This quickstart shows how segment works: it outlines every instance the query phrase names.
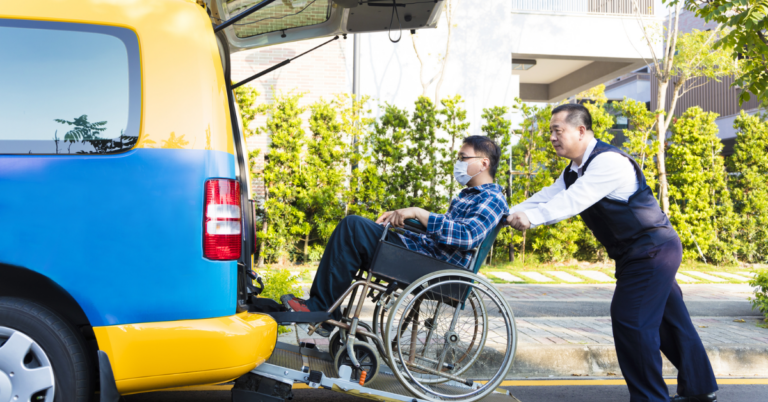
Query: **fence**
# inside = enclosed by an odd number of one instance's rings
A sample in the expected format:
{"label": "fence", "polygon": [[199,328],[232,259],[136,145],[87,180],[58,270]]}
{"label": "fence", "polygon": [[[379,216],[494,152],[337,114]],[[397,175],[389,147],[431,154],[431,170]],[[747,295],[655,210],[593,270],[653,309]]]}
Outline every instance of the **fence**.
{"label": "fence", "polygon": [[634,15],[638,13],[645,15],[654,15],[654,0],[511,0],[513,10],[520,11],[565,13],[585,14],[622,15]]}

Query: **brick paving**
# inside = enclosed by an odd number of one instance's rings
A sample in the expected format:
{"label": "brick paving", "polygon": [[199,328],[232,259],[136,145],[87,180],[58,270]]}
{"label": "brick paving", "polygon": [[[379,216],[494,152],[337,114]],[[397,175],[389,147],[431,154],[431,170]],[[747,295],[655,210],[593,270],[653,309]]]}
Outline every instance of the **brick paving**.
{"label": "brick paving", "polygon": [[[580,317],[568,318],[520,318],[516,320],[519,344],[539,344],[543,345],[560,344],[613,344],[613,339],[610,318]],[[733,317],[694,317],[692,320],[704,344],[768,344],[768,329],[760,328],[754,325],[760,321],[758,317],[743,317],[745,322],[735,322]]]}
{"label": "brick paving", "polygon": [[[613,345],[613,338],[610,317],[528,317],[516,319],[518,344],[523,347],[536,347],[536,345]],[[544,284],[538,285],[524,284],[497,284],[496,286],[508,301],[546,301],[551,302],[610,301],[616,284]],[[692,321],[705,345],[726,344],[755,345],[768,344],[768,330],[754,325],[760,322],[760,317],[694,317]],[[695,285],[681,284],[681,288],[685,299],[691,301],[745,301],[752,293],[752,288],[745,284],[701,284]],[[490,332],[487,346],[495,348],[502,348],[494,340],[497,331],[498,324],[492,317],[489,323]],[[303,333],[299,336],[305,341],[315,342],[322,348],[327,346],[327,339],[316,336],[308,337]],[[296,343],[296,335],[291,333],[282,335],[280,341]],[[370,321],[371,309],[366,307],[363,312],[363,321]]]}

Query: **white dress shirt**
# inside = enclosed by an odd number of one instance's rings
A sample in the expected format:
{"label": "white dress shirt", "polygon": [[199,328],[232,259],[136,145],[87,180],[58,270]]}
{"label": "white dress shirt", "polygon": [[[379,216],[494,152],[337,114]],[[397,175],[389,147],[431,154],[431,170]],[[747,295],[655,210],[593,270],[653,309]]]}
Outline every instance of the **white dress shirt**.
{"label": "white dress shirt", "polygon": [[597,144],[597,140],[593,138],[590,142],[583,157],[581,165],[577,167],[572,162],[570,169],[578,174],[578,179],[566,190],[563,172],[554,184],[541,190],[523,202],[511,208],[510,213],[524,211],[530,222],[532,228],[542,225],[552,224],[579,214],[605,197],[612,199],[626,202],[638,189],[639,185],[633,165],[626,157],[614,152],[604,152],[593,159],[585,173],[581,170]]}

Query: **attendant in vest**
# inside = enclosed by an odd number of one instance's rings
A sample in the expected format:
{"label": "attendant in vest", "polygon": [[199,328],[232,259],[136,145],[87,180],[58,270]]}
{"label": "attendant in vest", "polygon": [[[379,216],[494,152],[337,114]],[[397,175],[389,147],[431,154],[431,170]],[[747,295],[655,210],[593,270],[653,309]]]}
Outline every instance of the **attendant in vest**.
{"label": "attendant in vest", "polygon": [[662,212],[637,163],[621,150],[594,138],[591,116],[586,108],[577,104],[563,104],[552,111],[550,140],[558,155],[572,161],[555,183],[511,209],[507,222],[517,230],[552,224],[579,214],[616,263],[617,284],[611,306],[612,325],[618,360],[629,389],[632,402],[649,401],[671,401],[662,375],[661,350],[678,370],[678,395],[670,398],[675,402],[715,402],[718,388],[708,357],[691,320],[675,278],[682,256],[682,245],[667,216]]}

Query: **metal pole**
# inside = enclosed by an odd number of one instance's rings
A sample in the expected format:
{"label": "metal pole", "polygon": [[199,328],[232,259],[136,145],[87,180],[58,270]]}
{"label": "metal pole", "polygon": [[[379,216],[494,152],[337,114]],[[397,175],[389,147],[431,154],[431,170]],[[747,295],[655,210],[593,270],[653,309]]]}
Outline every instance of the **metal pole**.
{"label": "metal pole", "polygon": [[[354,34],[353,43],[353,74],[352,81],[353,107],[360,98],[360,54],[361,38],[360,34]],[[352,145],[356,153],[358,152],[358,139],[356,135],[352,138]],[[358,168],[357,162],[351,166],[351,172]]]}
{"label": "metal pole", "polygon": [[355,101],[359,98],[360,94],[360,45],[361,39],[360,34],[354,34],[353,53],[353,73],[352,92],[354,96]]}

